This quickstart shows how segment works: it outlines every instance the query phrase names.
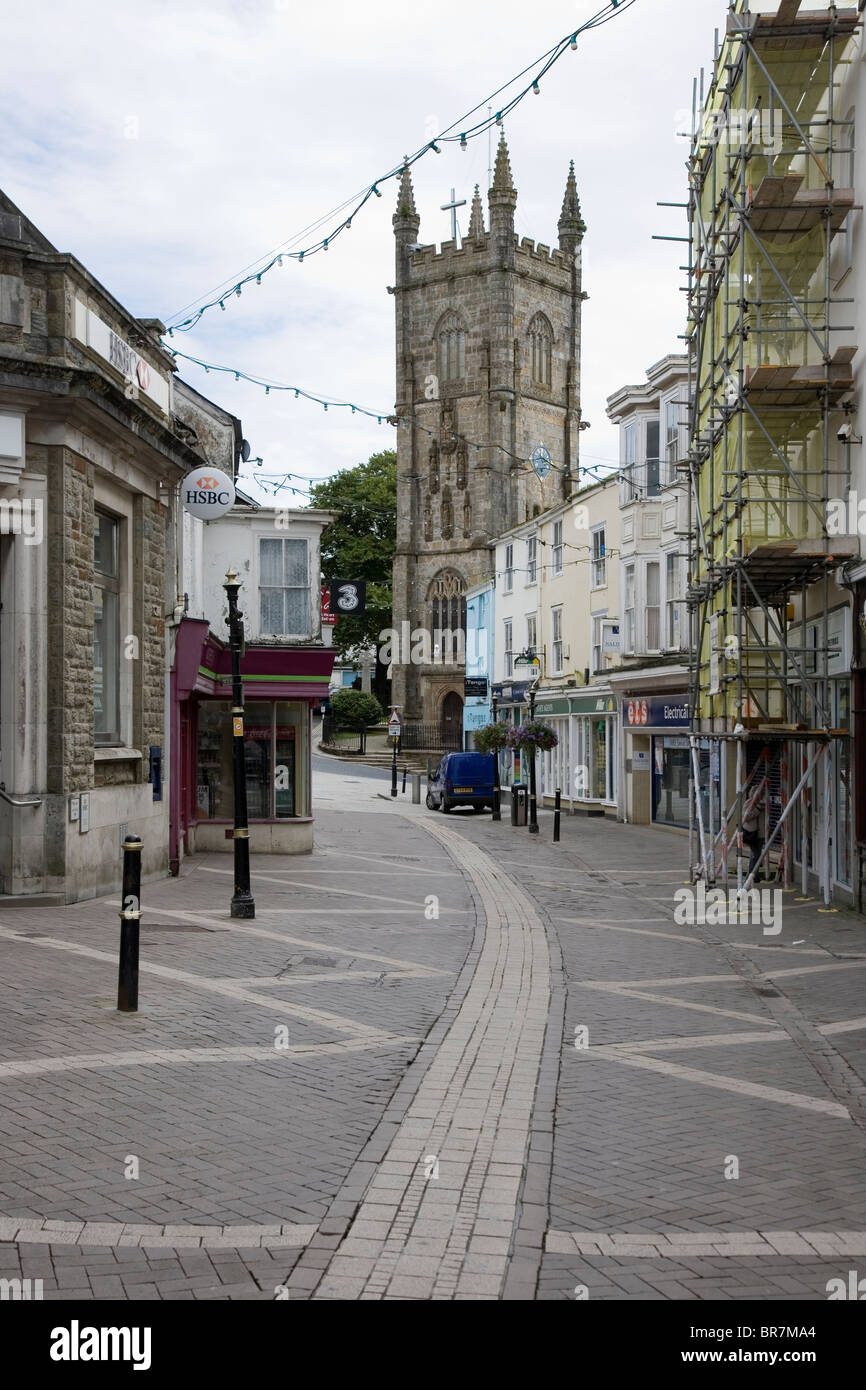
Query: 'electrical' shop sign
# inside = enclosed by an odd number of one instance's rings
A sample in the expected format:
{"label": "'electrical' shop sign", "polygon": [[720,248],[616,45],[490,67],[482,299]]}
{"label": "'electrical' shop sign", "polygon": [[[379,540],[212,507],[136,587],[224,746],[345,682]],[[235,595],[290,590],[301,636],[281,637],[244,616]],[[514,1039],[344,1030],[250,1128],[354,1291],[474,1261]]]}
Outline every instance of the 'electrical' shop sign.
{"label": "'electrical' shop sign", "polygon": [[199,470],[189,474],[181,483],[181,498],[184,508],[192,515],[203,520],[213,520],[222,517],[235,504],[235,490],[233,480],[222,471],[203,465]]}

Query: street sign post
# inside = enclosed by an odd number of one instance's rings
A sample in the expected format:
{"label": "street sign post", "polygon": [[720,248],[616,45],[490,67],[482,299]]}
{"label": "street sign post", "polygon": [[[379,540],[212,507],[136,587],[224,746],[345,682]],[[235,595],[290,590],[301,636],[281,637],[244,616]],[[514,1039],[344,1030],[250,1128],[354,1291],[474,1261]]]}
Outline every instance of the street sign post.
{"label": "street sign post", "polygon": [[397,751],[402,725],[402,721],[396,707],[393,707],[388,723],[388,735],[392,742],[392,766],[391,797],[397,797]]}

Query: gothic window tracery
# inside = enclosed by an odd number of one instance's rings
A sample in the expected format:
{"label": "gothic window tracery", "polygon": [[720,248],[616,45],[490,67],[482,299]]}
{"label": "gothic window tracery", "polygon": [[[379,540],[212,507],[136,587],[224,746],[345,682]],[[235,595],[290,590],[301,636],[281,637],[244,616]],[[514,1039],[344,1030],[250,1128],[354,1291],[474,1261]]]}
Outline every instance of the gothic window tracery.
{"label": "gothic window tracery", "polygon": [[459,656],[461,635],[465,633],[466,613],[465,584],[460,575],[453,571],[444,571],[435,577],[428,591],[428,598],[432,606],[432,628],[434,649],[439,648],[446,661],[455,659]]}
{"label": "gothic window tracery", "polygon": [[552,379],[552,356],[553,332],[550,322],[543,313],[537,312],[529,323],[528,333],[530,344],[531,374],[534,383],[550,388]]}

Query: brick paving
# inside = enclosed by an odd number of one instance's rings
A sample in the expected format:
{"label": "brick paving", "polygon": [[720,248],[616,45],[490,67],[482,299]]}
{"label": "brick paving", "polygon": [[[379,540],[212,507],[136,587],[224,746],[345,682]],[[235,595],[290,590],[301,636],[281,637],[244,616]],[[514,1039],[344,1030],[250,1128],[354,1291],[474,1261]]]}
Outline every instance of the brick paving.
{"label": "brick paving", "polygon": [[866,921],[845,910],[827,914],[797,891],[784,895],[782,931],[769,937],[752,925],[682,926],[674,920],[674,892],[684,884],[685,839],[665,831],[564,817],[562,844],[551,844],[551,816],[541,813],[541,836],[458,813],[446,818],[380,795],[380,784],[343,774],[316,776],[320,810],[313,856],[254,858],[255,923],[230,921],[231,861],[215,854],[187,863],[182,878],[145,886],[140,1014],[116,1014],[117,898],[62,908],[0,909],[0,1278],[42,1278],[46,1299],[822,1299],[828,1282],[866,1263],[866,1009]]}

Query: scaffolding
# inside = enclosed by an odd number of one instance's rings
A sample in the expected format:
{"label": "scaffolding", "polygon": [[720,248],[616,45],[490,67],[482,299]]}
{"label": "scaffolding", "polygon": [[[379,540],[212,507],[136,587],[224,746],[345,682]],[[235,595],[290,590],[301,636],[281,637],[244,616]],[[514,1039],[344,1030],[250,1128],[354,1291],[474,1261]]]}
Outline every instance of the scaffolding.
{"label": "scaffolding", "polygon": [[[828,904],[832,893],[831,832],[838,769],[849,766],[849,732],[835,710],[831,678],[839,661],[830,612],[839,599],[836,575],[860,553],[856,536],[828,533],[828,503],[849,497],[850,447],[837,441],[854,385],[851,301],[834,294],[834,248],[855,203],[850,174],[853,130],[838,110],[840,84],[852,59],[859,22],[857,8],[801,9],[801,0],[766,3],[732,0],[706,91],[696,83],[689,169],[689,343],[691,388],[689,456],[683,466],[690,483],[691,763],[691,873],[713,884],[735,872],[738,888],[749,890],[762,868],[790,887],[798,854],[804,894],[813,873]],[[752,799],[761,801],[760,862],[744,869],[744,817]]]}

